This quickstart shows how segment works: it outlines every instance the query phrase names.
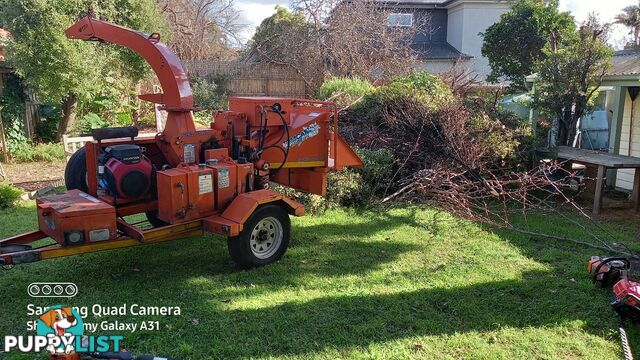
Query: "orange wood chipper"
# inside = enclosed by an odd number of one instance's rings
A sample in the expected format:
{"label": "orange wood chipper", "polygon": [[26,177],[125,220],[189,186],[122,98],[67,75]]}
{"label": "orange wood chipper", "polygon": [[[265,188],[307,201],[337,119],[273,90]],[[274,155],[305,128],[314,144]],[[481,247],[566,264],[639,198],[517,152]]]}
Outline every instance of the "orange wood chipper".
{"label": "orange wood chipper", "polygon": [[[305,212],[302,205],[269,188],[270,182],[324,196],[328,172],[363,165],[359,158],[338,134],[337,108],[334,103],[303,99],[230,97],[228,111],[216,113],[209,129],[196,129],[193,119],[194,103],[191,87],[180,61],[161,40],[158,34],[149,35],[86,16],[65,31],[67,38],[118,44],[135,52],[148,62],[161,84],[163,93],[139,95],[140,99],[159,104],[167,113],[165,129],[153,137],[139,137],[135,126],[92,130],[93,139],[71,157],[65,170],[66,193],[41,197],[37,201],[38,230],[0,241],[0,265],[10,265],[90,252],[127,247],[201,235],[205,230],[228,237],[229,254],[238,265],[245,268],[264,265],[279,259],[287,249],[290,236],[290,215],[301,216]],[[55,240],[55,244],[35,247],[32,243],[47,237]],[[140,222],[129,221],[134,214],[145,214],[148,220]]]}

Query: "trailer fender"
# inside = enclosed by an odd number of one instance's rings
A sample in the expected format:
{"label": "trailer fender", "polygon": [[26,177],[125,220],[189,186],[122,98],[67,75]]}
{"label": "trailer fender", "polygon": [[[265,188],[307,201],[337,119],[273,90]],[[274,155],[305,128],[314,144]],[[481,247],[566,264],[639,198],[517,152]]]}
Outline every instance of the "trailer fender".
{"label": "trailer fender", "polygon": [[203,220],[203,225],[205,230],[222,235],[229,236],[237,236],[242,230],[244,224],[257,208],[262,205],[272,203],[277,203],[285,209],[290,215],[299,216],[304,216],[304,206],[297,202],[277,192],[270,190],[260,190],[238,195],[225,210],[222,214],[208,217]]}

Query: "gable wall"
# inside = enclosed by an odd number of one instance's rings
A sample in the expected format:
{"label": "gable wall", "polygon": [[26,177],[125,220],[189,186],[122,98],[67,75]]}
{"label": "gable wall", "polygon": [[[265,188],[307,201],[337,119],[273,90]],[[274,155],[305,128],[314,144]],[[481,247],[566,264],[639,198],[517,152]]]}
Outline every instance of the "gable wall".
{"label": "gable wall", "polygon": [[476,72],[483,77],[487,75],[490,70],[488,60],[482,56],[481,50],[483,39],[480,33],[485,31],[491,25],[499,21],[501,15],[509,10],[511,1],[471,1],[460,0],[452,4],[449,9],[447,31],[447,39],[450,44],[463,53],[472,56],[471,65]]}

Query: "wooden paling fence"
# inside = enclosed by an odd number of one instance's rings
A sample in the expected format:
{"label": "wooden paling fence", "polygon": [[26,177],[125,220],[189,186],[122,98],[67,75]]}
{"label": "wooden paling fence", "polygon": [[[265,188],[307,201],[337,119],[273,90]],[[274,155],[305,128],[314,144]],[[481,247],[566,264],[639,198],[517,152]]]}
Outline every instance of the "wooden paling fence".
{"label": "wooden paling fence", "polygon": [[222,82],[230,94],[236,96],[272,96],[295,97],[308,97],[310,90],[302,77],[291,66],[266,63],[258,63],[239,61],[194,60],[183,62],[188,75],[202,77],[218,83]]}

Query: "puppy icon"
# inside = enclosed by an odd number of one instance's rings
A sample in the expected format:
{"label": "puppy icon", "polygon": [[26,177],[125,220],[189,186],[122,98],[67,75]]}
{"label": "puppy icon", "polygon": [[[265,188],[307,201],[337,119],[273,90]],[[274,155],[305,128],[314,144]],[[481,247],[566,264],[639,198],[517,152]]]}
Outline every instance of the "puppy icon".
{"label": "puppy icon", "polygon": [[[51,309],[39,317],[46,325],[54,331],[54,334],[48,334],[47,337],[56,337],[54,336],[62,337],[70,334],[65,331],[77,324],[77,320],[69,307],[63,307],[59,309]],[[69,354],[74,352],[74,347],[71,345],[67,345],[64,349],[60,348],[56,349],[51,345],[46,348],[52,354],[59,353],[63,353]]]}

